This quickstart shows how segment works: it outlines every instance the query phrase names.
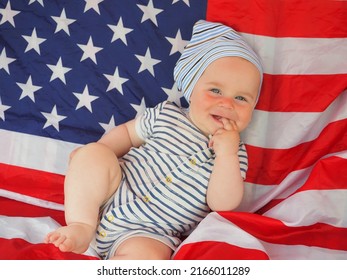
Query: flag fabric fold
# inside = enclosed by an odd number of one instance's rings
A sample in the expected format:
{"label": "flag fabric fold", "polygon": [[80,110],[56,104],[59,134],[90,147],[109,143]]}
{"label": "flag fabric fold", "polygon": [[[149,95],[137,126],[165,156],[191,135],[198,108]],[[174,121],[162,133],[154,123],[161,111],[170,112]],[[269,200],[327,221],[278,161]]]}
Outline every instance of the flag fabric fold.
{"label": "flag fabric fold", "polygon": [[246,145],[249,156],[249,167],[245,183],[245,197],[235,212],[211,212],[183,242],[173,255],[173,259],[347,259],[347,125],[347,2],[316,0],[299,1],[235,0],[192,0],[98,1],[88,0],[66,1],[28,0],[24,1],[0,0],[0,259],[99,259],[91,249],[84,254],[62,253],[52,245],[42,244],[46,233],[65,223],[63,184],[70,152],[77,147],[96,140],[113,127],[133,118],[147,106],[153,106],[167,99],[183,106],[188,105],[174,84],[173,69],[191,35],[193,25],[199,18],[223,23],[237,30],[259,55],[264,65],[264,77],[263,86],[251,125],[241,136]]}

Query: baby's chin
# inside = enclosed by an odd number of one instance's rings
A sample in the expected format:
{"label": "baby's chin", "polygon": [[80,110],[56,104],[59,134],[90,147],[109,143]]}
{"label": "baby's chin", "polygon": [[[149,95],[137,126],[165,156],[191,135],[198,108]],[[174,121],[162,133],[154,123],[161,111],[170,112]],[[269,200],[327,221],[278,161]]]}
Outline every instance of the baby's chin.
{"label": "baby's chin", "polygon": [[206,133],[204,133],[206,137],[210,138],[217,132],[219,128],[217,128],[213,130]]}
{"label": "baby's chin", "polygon": [[214,133],[210,131],[205,131],[200,129],[200,130],[202,133],[203,134],[208,138],[210,138]]}

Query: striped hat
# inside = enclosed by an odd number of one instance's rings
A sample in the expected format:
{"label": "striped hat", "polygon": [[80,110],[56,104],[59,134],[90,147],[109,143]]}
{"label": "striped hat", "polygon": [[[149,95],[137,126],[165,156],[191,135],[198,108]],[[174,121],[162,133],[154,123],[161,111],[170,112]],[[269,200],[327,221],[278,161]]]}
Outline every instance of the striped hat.
{"label": "striped hat", "polygon": [[188,102],[189,102],[194,86],[205,70],[211,63],[219,58],[231,56],[232,57],[240,57],[249,61],[255,65],[261,74],[261,84],[263,73],[262,66],[259,58],[251,48],[236,31],[229,27],[219,23],[214,23],[203,20],[200,20],[194,24],[192,38],[184,50],[174,69],[174,78],[177,84],[178,90],[182,92]]}

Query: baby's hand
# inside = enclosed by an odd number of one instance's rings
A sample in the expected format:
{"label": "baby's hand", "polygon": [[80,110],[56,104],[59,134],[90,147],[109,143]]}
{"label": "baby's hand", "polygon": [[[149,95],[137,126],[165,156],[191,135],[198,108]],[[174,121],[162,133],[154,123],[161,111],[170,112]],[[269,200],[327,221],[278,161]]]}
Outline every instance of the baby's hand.
{"label": "baby's hand", "polygon": [[239,147],[240,138],[238,130],[235,122],[224,118],[222,118],[222,120],[224,127],[220,129],[219,128],[211,138],[209,143],[209,147],[213,149],[216,155],[216,156],[221,155],[234,155],[238,153]]}

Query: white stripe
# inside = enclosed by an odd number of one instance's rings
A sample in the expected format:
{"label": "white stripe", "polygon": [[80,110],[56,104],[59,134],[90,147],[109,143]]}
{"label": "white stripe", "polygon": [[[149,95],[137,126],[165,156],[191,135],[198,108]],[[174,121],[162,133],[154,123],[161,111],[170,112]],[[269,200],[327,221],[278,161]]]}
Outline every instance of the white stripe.
{"label": "white stripe", "polygon": [[65,174],[67,167],[69,155],[73,149],[77,148],[80,145],[63,141],[21,133],[5,130],[0,130],[0,162],[12,165],[55,173],[58,174]]}
{"label": "white stripe", "polygon": [[342,251],[324,248],[312,246],[296,245],[286,245],[274,244],[261,241],[261,242],[265,248],[266,252],[271,260],[347,260],[347,255],[346,251]]}
{"label": "white stripe", "polygon": [[0,216],[0,237],[9,239],[16,238],[20,238],[25,240],[33,244],[43,243],[44,238],[48,233],[56,229],[60,226],[56,221],[49,217],[40,217],[32,218],[18,217],[14,217]]}
{"label": "white stripe", "polygon": [[[37,217],[33,218],[29,217],[12,217],[4,216],[0,215],[0,237],[8,239],[19,238],[24,240],[30,243],[35,244],[43,243],[45,236],[49,233],[62,226],[53,219],[49,217]],[[93,250],[90,246],[87,251],[83,255],[98,257],[94,249]]]}
{"label": "white stripe", "polygon": [[199,225],[196,230],[191,233],[179,247],[176,251],[177,253],[181,247],[187,244],[199,242],[210,241],[221,242],[226,243],[247,249],[253,249],[265,252],[271,260],[300,259],[346,259],[347,255],[346,251],[342,251],[310,246],[298,245],[285,245],[269,243],[262,240],[258,239],[241,229],[231,222],[214,212],[206,217]]}
{"label": "white stripe", "polygon": [[265,249],[261,243],[254,237],[241,229],[226,219],[215,212],[212,212],[203,219],[198,226],[184,241],[178,248],[177,251],[185,244],[197,242],[208,241],[225,242],[230,244],[234,244],[240,247],[259,250],[265,252]]}
{"label": "white stripe", "polygon": [[273,218],[281,220],[285,225],[293,227],[302,226],[308,226],[318,222],[327,224],[338,227],[347,227],[346,203],[347,201],[347,190],[337,189],[332,190],[312,190],[299,192],[290,197],[286,198],[284,202],[280,203],[269,210],[263,215]]}
{"label": "white stripe", "polygon": [[260,56],[263,63],[264,72],[270,74],[326,74],[342,74],[347,73],[347,59],[345,59],[347,52],[347,38],[276,38],[272,37],[241,33],[245,40],[256,52]]}
{"label": "white stripe", "polygon": [[239,206],[236,211],[249,212],[255,212],[263,207],[272,200],[277,199],[285,198],[292,194],[304,184],[310,174],[312,167],[311,167],[291,172],[279,185],[268,185],[254,184],[246,182],[245,185],[245,191],[242,202]]}
{"label": "white stripe", "polygon": [[64,205],[57,203],[40,199],[22,194],[9,191],[2,189],[0,189],[0,197],[4,197],[10,199],[22,202],[31,205],[39,206],[40,207],[55,210],[64,211]]}
{"label": "white stripe", "polygon": [[254,111],[252,121],[246,130],[242,133],[242,138],[244,142],[253,146],[277,149],[285,149],[293,147],[301,143],[308,142],[316,139],[324,128],[330,123],[341,120],[347,119],[347,91],[343,91],[324,112],[311,113],[293,112],[271,112],[256,110]]}
{"label": "white stripe", "polygon": [[[245,182],[245,193],[242,201],[238,208],[234,211],[249,212],[254,213],[263,207],[272,200],[277,199],[284,199],[292,194],[301,187],[302,187],[310,175],[312,170],[313,166],[311,166],[306,168],[299,170],[294,171],[288,174],[286,178],[278,185],[268,185],[256,184]],[[321,158],[321,160],[325,158],[334,157],[332,156],[339,157],[342,159],[347,159],[347,151],[340,152],[328,154]]]}

